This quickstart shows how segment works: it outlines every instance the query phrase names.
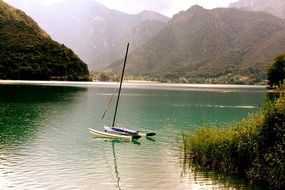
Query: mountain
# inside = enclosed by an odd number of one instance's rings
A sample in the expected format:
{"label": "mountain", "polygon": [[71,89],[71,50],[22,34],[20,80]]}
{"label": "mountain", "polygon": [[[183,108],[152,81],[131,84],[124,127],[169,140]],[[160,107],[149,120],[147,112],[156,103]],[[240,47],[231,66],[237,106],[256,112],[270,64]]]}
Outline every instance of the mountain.
{"label": "mountain", "polygon": [[89,72],[86,64],[82,61],[68,48],[52,40],[49,35],[40,28],[35,21],[34,21],[23,12],[12,7],[0,0],[0,79],[18,79],[41,80],[88,80],[89,76]]}
{"label": "mountain", "polygon": [[150,11],[144,11],[138,14],[128,14],[115,10],[109,9],[93,0],[86,0],[82,1],[74,0],[64,0],[59,3],[48,6],[43,6],[36,0],[26,0],[26,3],[16,0],[6,0],[17,7],[19,7],[34,18],[43,29],[54,39],[66,45],[72,49],[88,64],[90,69],[95,70],[99,70],[105,67],[114,61],[124,56],[125,43],[130,42],[130,52],[143,44],[149,39],[159,32],[166,24],[169,18],[157,13]]}
{"label": "mountain", "polygon": [[229,7],[232,8],[238,8],[253,11],[262,11],[267,12],[281,18],[285,19],[285,1],[283,0],[240,0],[238,1],[230,4]]}
{"label": "mountain", "polygon": [[[278,18],[267,13],[242,11],[237,9],[216,8],[218,9],[208,10],[196,5],[187,10],[175,15],[159,33],[141,47],[137,49],[128,56],[128,63],[126,69],[126,74],[140,76],[146,76],[160,78],[164,80],[196,82],[241,83],[256,83],[265,79],[264,72],[264,67],[278,54],[285,51],[285,20]],[[105,70],[120,72],[122,60],[113,63],[113,64]]]}

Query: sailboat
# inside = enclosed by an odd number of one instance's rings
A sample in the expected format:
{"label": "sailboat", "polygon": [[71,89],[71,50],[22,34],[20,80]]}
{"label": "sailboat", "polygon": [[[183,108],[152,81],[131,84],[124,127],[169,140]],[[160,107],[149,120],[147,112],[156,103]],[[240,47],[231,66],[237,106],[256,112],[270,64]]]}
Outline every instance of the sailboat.
{"label": "sailboat", "polygon": [[[94,136],[99,137],[105,137],[112,138],[125,139],[129,140],[136,139],[140,138],[141,136],[150,137],[156,135],[156,134],[152,132],[150,133],[146,133],[139,131],[131,129],[119,127],[115,126],[116,117],[119,103],[122,85],[125,69],[128,52],[129,47],[129,43],[128,42],[127,47],[124,62],[121,76],[119,89],[116,103],[114,115],[113,120],[112,127],[104,126],[104,132],[89,128],[89,130]],[[102,117],[104,117],[106,110],[105,111]]]}
{"label": "sailboat", "polygon": [[108,127],[106,126],[104,127],[104,131],[100,131],[90,128],[89,129],[90,133],[94,135],[94,137],[112,138],[117,139],[131,140],[135,139],[139,139],[141,136],[137,133],[127,133],[122,131],[118,131],[113,128],[115,128],[115,124],[118,107],[119,103],[122,85],[125,69],[128,52],[129,47],[129,43],[128,42],[127,47],[124,62],[124,63],[121,76],[119,89],[117,98],[115,110],[113,120],[112,127]]}

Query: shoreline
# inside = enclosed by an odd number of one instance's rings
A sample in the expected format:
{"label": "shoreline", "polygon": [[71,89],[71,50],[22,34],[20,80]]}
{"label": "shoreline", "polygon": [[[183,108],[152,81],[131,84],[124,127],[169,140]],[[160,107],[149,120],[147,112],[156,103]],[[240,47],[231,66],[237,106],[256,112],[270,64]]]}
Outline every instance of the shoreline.
{"label": "shoreline", "polygon": [[[167,89],[171,88],[176,89],[263,89],[265,90],[267,86],[265,85],[247,85],[225,84],[202,84],[180,83],[162,83],[151,81],[140,81],[128,80],[124,80],[123,84],[123,88],[152,88],[156,89],[158,88]],[[90,82],[74,81],[49,81],[17,80],[0,80],[0,85],[35,85],[54,86],[58,86],[91,87],[112,87],[117,86],[118,82],[110,82],[94,81]]]}

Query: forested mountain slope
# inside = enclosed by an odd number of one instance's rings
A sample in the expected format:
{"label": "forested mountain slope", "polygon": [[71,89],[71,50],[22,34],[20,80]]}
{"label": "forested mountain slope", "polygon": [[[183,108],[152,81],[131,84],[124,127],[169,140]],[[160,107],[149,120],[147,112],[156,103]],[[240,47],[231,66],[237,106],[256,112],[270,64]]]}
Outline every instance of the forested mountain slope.
{"label": "forested mountain slope", "polygon": [[78,58],[78,56],[73,53],[73,51],[62,45],[52,40],[47,33],[42,30],[34,21],[23,12],[12,7],[0,0],[0,79],[21,79],[44,80],[48,80],[52,79],[57,80],[89,80],[89,72],[86,64]]}
{"label": "forested mountain slope", "polygon": [[74,51],[82,60],[86,62],[91,70],[99,70],[106,67],[114,61],[124,57],[124,49],[127,42],[131,42],[130,52],[144,44],[149,39],[159,32],[166,24],[169,18],[153,11],[144,11],[138,14],[127,14],[116,10],[110,9],[93,0],[86,0],[82,1],[74,0],[64,0],[46,7],[36,0],[27,0],[23,1],[13,0],[6,0],[10,3],[24,11],[29,15],[55,40],[66,45]]}
{"label": "forested mountain slope", "polygon": [[[234,9],[219,8],[211,10],[205,9],[199,6],[193,6],[188,10],[180,13],[174,16],[163,30],[150,40],[146,44],[129,55],[126,71],[127,74],[160,78],[164,80],[196,82],[243,83],[258,83],[265,79],[264,70],[265,66],[272,61],[277,54],[285,52],[285,21],[266,13],[260,12],[251,12]],[[106,71],[120,71],[122,60],[113,63]]]}

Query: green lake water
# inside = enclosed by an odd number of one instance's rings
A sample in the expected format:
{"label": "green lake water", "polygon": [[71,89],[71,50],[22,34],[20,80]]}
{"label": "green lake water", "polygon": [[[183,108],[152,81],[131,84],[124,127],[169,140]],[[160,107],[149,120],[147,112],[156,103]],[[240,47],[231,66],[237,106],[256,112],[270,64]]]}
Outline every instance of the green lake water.
{"label": "green lake water", "polygon": [[117,119],[118,125],[158,134],[152,139],[141,139],[137,142],[124,142],[92,138],[87,128],[102,130],[104,125],[111,126],[115,101],[112,104],[104,119],[100,119],[113,92],[115,86],[107,83],[97,84],[58,85],[36,83],[36,85],[0,85],[0,189],[55,189],[60,190],[81,189],[85,190],[94,189],[110,190],[115,189],[127,189],[131,190],[148,189],[160,190],[165,189],[247,189],[242,181],[230,178],[221,180],[220,177],[210,172],[204,172],[191,168],[183,159],[183,153],[181,147],[181,133],[185,131],[192,131],[201,125],[212,124],[219,126],[241,119],[251,113],[257,112],[264,101],[266,93],[265,88],[242,88],[227,86],[222,88],[206,87],[169,88],[166,86],[160,87],[148,85],[130,85],[123,88]]}

